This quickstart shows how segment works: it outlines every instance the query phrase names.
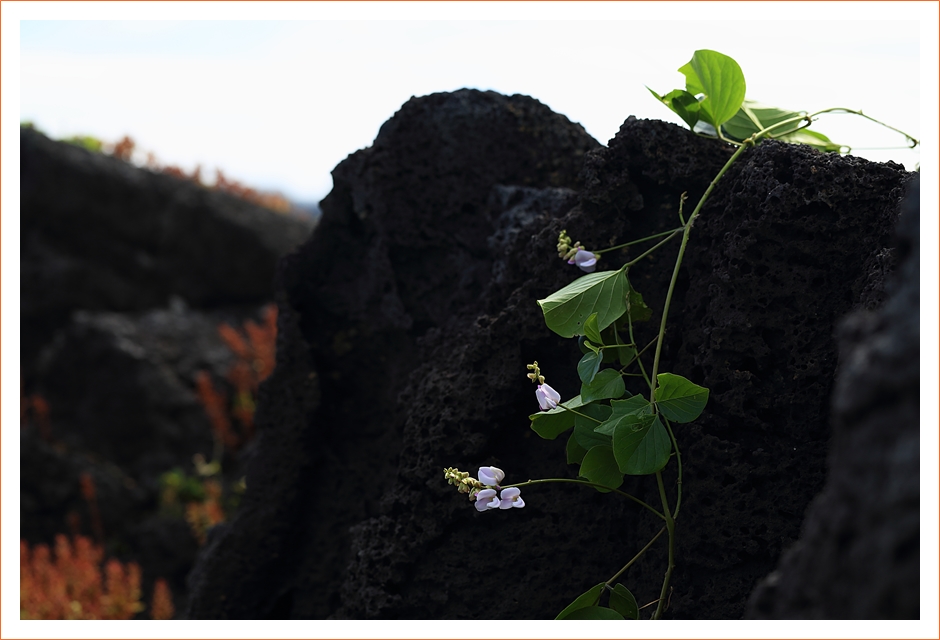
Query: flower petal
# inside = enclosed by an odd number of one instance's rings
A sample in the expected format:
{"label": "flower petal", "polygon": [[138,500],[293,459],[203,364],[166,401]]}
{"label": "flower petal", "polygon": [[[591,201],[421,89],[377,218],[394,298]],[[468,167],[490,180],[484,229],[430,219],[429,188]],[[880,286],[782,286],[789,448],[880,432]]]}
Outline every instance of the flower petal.
{"label": "flower petal", "polygon": [[505,476],[505,474],[500,468],[489,466],[491,467],[480,467],[478,471],[478,478],[484,485],[491,486],[498,486]]}
{"label": "flower petal", "polygon": [[501,501],[500,499],[499,509],[509,509],[515,507],[521,507],[525,505],[520,496],[521,490],[517,487],[510,487],[501,491],[500,495]]}
{"label": "flower petal", "polygon": [[551,402],[547,395],[540,386],[535,390],[536,397],[541,410],[546,411],[554,407]]}
{"label": "flower petal", "polygon": [[[560,394],[547,384],[543,382],[537,386],[537,388],[535,393],[541,410],[546,411],[555,408],[561,400]],[[539,376],[543,381],[545,377]]]}
{"label": "flower petal", "polygon": [[478,492],[476,496],[475,508],[481,512],[499,505],[499,498],[497,497],[497,493],[495,489],[485,489]]}
{"label": "flower petal", "polygon": [[573,259],[574,263],[582,270],[589,273],[594,272],[596,268],[597,256],[592,252],[580,249]]}

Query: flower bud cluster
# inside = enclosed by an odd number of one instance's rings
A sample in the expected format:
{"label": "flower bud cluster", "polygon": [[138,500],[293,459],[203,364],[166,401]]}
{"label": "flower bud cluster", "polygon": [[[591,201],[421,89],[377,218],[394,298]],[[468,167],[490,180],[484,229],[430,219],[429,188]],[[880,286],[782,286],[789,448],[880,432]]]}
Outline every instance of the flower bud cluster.
{"label": "flower bud cluster", "polygon": [[485,485],[474,478],[470,477],[468,472],[462,472],[455,468],[446,468],[444,471],[444,476],[448,483],[457,487],[458,492],[468,494],[475,490],[483,489]]}
{"label": "flower bud cluster", "polygon": [[534,361],[533,364],[527,365],[527,369],[532,372],[527,374],[528,379],[539,385],[535,393],[541,410],[545,411],[556,408],[561,399],[560,394],[545,382],[545,378],[540,372],[537,361]]}
{"label": "flower bud cluster", "polygon": [[590,273],[596,271],[596,263],[600,259],[600,255],[592,252],[582,247],[580,242],[572,242],[571,237],[567,234],[565,230],[562,230],[558,239],[557,247],[559,257],[568,261],[568,264],[573,264],[579,267],[583,271]]}
{"label": "flower bud cluster", "polygon": [[527,376],[532,382],[539,384],[544,384],[545,380],[544,376],[540,374],[539,367],[537,361],[534,361],[533,364],[527,365],[527,369],[532,372],[527,374]]}
{"label": "flower bud cluster", "polygon": [[519,487],[500,488],[499,484],[505,476],[504,472],[496,467],[481,467],[478,472],[479,480],[470,477],[468,472],[462,472],[455,468],[444,468],[444,475],[448,483],[458,487],[458,492],[469,494],[469,499],[475,503],[475,508],[480,512],[492,509],[500,509],[521,508],[525,506]]}
{"label": "flower bud cluster", "polygon": [[559,235],[558,239],[557,248],[559,257],[566,260],[571,258],[576,253],[577,249],[580,245],[580,243],[573,243],[571,237],[567,234],[566,230],[562,230]]}

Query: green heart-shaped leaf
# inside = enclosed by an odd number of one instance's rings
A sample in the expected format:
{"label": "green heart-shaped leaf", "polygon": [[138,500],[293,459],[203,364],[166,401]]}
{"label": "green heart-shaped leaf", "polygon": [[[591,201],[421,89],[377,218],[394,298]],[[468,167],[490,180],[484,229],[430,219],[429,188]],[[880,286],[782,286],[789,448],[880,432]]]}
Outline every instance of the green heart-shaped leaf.
{"label": "green heart-shaped leaf", "polygon": [[669,373],[662,373],[657,376],[657,385],[654,395],[658,409],[670,420],[681,423],[687,423],[695,420],[702,412],[707,402],[709,391],[705,388],[695,384],[681,376]]}
{"label": "green heart-shaped leaf", "polygon": [[574,429],[573,434],[580,446],[588,451],[595,446],[604,445],[612,445],[610,436],[595,432],[595,427],[599,424],[604,422],[611,416],[611,409],[608,405],[590,404],[578,410],[582,415],[575,415]]}
{"label": "green heart-shaped leaf", "polygon": [[606,369],[597,373],[590,384],[582,384],[580,397],[584,403],[588,403],[598,400],[615,398],[619,398],[625,393],[625,387],[623,379],[620,373],[613,369]]}
{"label": "green heart-shaped leaf", "polygon": [[586,448],[581,447],[573,432],[566,443],[566,458],[567,464],[580,464],[587,452]]}
{"label": "green heart-shaped leaf", "polygon": [[590,352],[582,357],[577,366],[579,377],[584,384],[590,385],[594,379],[598,371],[604,357],[602,353],[596,352]]}
{"label": "green heart-shaped leaf", "polygon": [[612,436],[618,424],[631,425],[642,424],[652,422],[652,411],[650,405],[643,396],[637,395],[625,400],[611,400],[611,414],[607,421],[595,427],[596,432]]}
{"label": "green heart-shaped leaf", "polygon": [[652,314],[652,310],[646,305],[641,294],[635,290],[628,281],[629,292],[628,293],[627,304],[631,322],[641,322],[649,320]]}
{"label": "green heart-shaped leaf", "polygon": [[737,62],[728,56],[712,50],[699,50],[694,52],[691,62],[678,69],[686,76],[687,91],[693,95],[704,94],[705,98],[700,103],[700,118],[713,125],[716,129],[733,117],[742,106],[746,91],[746,84],[743,72]]}
{"label": "green heart-shaped leaf", "polygon": [[813,147],[824,152],[842,152],[845,146],[833,142],[827,136],[807,128],[795,132],[781,136],[779,139],[790,143],[803,144]]}
{"label": "green heart-shaped leaf", "polygon": [[648,475],[660,470],[667,464],[671,451],[671,442],[667,431],[657,415],[651,421],[647,420],[633,424],[628,423],[627,419],[635,416],[625,416],[615,428],[613,435],[613,450],[620,472],[631,475]]}
{"label": "green heart-shaped leaf", "polygon": [[620,427],[629,427],[633,430],[644,429],[649,427],[653,420],[653,415],[639,415],[633,413],[625,415],[614,415],[604,422],[595,427],[595,432],[607,436],[613,436],[614,432]]}
{"label": "green heart-shaped leaf", "polygon": [[593,313],[585,320],[584,327],[584,334],[590,341],[599,346],[603,346],[604,343],[598,327],[597,317],[598,313]]}
{"label": "green heart-shaped leaf", "polygon": [[539,436],[545,439],[553,439],[574,425],[575,414],[562,407],[576,409],[586,404],[579,395],[548,411],[543,411],[530,415],[531,427]]}
{"label": "green heart-shaped leaf", "polygon": [[567,615],[564,619],[573,620],[623,620],[624,618],[620,613],[609,608],[596,606],[578,609]]}
{"label": "green heart-shaped leaf", "polygon": [[591,588],[579,596],[569,605],[558,614],[555,619],[558,620],[567,618],[569,614],[579,609],[595,606],[599,603],[601,593],[605,587],[605,583],[601,583]]}
{"label": "green heart-shaped leaf", "polygon": [[[619,471],[618,465],[611,446],[606,445],[592,447],[583,458],[579,472],[579,476],[591,482],[597,483],[613,489],[619,488],[623,482],[623,473]],[[601,492],[609,492],[607,488],[594,487]]]}
{"label": "green heart-shaped leaf", "polygon": [[617,583],[610,595],[609,604],[612,609],[616,611],[625,619],[639,620],[639,610],[637,602],[632,593],[623,585],[619,583]]}
{"label": "green heart-shaped leaf", "polygon": [[602,331],[625,312],[627,281],[623,270],[592,273],[579,278],[562,289],[541,300],[537,301],[543,312],[546,325],[554,332],[567,338],[585,334],[584,324],[588,317],[596,313],[597,328]]}

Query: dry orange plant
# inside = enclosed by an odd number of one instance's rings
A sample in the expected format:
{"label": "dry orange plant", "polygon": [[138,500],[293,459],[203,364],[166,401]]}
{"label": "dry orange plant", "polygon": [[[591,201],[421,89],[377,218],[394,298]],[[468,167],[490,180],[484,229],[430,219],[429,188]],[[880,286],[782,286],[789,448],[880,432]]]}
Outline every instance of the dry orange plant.
{"label": "dry orange plant", "polygon": [[[103,562],[104,556],[103,549],[84,536],[75,536],[72,541],[62,533],[55,537],[54,554],[46,544],[39,544],[32,548],[23,540],[20,545],[20,619],[69,620],[123,620],[130,619],[146,608],[141,602],[141,570],[135,562],[124,564],[113,558]],[[152,619],[170,619],[174,614],[171,594],[165,581],[161,579],[156,582],[151,612]]]}

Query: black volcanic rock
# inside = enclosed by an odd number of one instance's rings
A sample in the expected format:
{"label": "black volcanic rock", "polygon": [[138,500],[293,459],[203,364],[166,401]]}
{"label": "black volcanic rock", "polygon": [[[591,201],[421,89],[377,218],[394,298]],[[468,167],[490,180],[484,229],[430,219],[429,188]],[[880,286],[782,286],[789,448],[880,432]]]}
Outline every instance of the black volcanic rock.
{"label": "black volcanic rock", "polygon": [[[509,256],[506,247],[495,256],[490,244],[499,213],[488,207],[496,185],[558,189],[574,186],[584,153],[599,146],[584,130],[531,98],[464,90],[412,99],[382,127],[373,146],[351,155],[333,171],[334,189],[322,203],[323,214],[311,241],[282,263],[280,280],[286,295],[279,313],[279,335],[303,336],[278,345],[278,362],[282,382],[267,384],[259,406],[259,419],[270,431],[259,440],[261,455],[249,477],[245,508],[194,573],[191,617],[290,615],[325,617],[333,611],[337,584],[349,559],[349,527],[379,512],[385,484],[396,475],[406,410],[398,398],[421,357],[419,342],[446,325],[471,321],[477,316],[494,263]],[[328,517],[323,517],[320,496],[347,495],[352,499],[330,502]],[[311,384],[325,400],[314,410],[300,405],[314,395]],[[293,549],[308,549],[300,563]]]}
{"label": "black volcanic rock", "polygon": [[[93,535],[109,556],[141,564],[146,601],[156,577],[167,578],[179,611],[186,599],[186,580],[199,546],[179,504],[161,506],[159,478],[174,469],[192,476],[196,453],[211,461],[217,451],[208,417],[193,388],[197,371],[207,370],[219,387],[235,357],[219,336],[219,323],[238,326],[274,297],[273,277],[278,257],[306,239],[315,224],[311,220],[286,216],[193,183],[135,167],[121,160],[51,140],[25,127],[21,131],[21,388],[25,399],[20,448],[20,537],[29,544],[50,543],[59,532]],[[219,482],[230,505],[242,461],[251,454],[251,444],[238,451],[226,450]],[[97,496],[94,508],[82,494],[81,481],[90,478]]]}
{"label": "black volcanic rock", "polygon": [[213,440],[206,413],[195,393],[195,374],[204,369],[220,380],[236,359],[217,334],[220,317],[181,307],[136,314],[77,311],[71,323],[59,331],[43,352],[37,369],[43,396],[49,404],[55,439],[114,463],[126,473],[155,490],[158,474],[177,466],[188,468],[195,453],[212,458]]}
{"label": "black volcanic rock", "polygon": [[912,184],[904,202],[898,227],[898,269],[889,279],[890,294],[884,306],[874,311],[857,311],[839,324],[840,356],[832,404],[832,436],[825,487],[808,508],[801,536],[782,558],[776,570],[759,583],[748,605],[747,617],[765,619],[920,619],[920,303],[920,218],[919,181]]}
{"label": "black volcanic rock", "polygon": [[[22,426],[20,442],[20,536],[24,541],[49,543],[57,533],[71,533],[70,513],[80,515],[79,533],[96,536],[110,555],[137,562],[143,569],[143,587],[148,595],[155,578],[167,579],[180,611],[186,601],[186,578],[195,560],[199,544],[183,516],[167,514],[160,504],[160,475],[175,468],[193,476],[193,457],[198,454],[211,461],[215,450],[210,421],[194,390],[194,377],[200,369],[211,373],[218,386],[235,359],[216,331],[220,321],[235,322],[228,314],[199,312],[178,303],[172,308],[133,314],[81,311],[45,346],[35,370],[38,390],[49,406],[48,431],[44,434],[35,423]],[[241,454],[225,453],[223,475],[217,478],[228,488],[239,476],[243,458],[250,453],[250,446]],[[100,526],[81,490],[81,476],[88,476],[94,483]]]}
{"label": "black volcanic rock", "polygon": [[[578,347],[547,330],[536,302],[581,274],[557,258],[555,246],[560,229],[594,249],[675,228],[680,194],[687,191],[693,205],[731,153],[728,148],[667,123],[628,119],[607,148],[599,148],[581,129],[529,98],[465,90],[410,100],[382,129],[374,144],[338,165],[319,227],[309,242],[280,264],[278,369],[262,390],[258,417],[262,433],[249,475],[243,510],[210,544],[193,573],[188,616],[195,618],[551,618],[580,592],[615,573],[659,528],[634,505],[587,489],[556,485],[525,489],[526,509],[479,514],[442,479],[442,468],[496,465],[507,471],[509,481],[574,475],[564,458],[564,438],[543,442],[530,431],[528,417],[537,407],[524,365],[535,360],[565,398],[577,394]],[[847,312],[877,306],[884,294],[884,273],[892,267],[888,248],[909,174],[901,168],[770,141],[749,152],[721,181],[695,227],[673,301],[663,367],[712,388],[704,416],[677,431],[685,470],[673,592],[667,618],[741,618],[753,585],[775,567],[785,549],[797,539],[805,510],[824,483],[836,352],[833,329]],[[654,336],[675,256],[673,244],[633,267],[630,280],[654,310],[653,320],[637,329],[640,344]],[[660,543],[630,569],[623,580],[644,603],[658,596],[666,552]],[[628,477],[623,489],[649,502],[659,502],[654,481]],[[600,268],[616,268],[643,247],[603,257]]]}
{"label": "black volcanic rock", "polygon": [[35,355],[54,330],[66,324],[73,310],[139,311],[166,306],[174,294],[196,308],[262,304],[273,297],[272,283],[276,259],[306,239],[315,224],[309,219],[276,214],[244,200],[170,176],[139,169],[122,160],[49,139],[37,131],[26,127],[20,129],[21,245],[21,303],[23,363],[29,368]]}

